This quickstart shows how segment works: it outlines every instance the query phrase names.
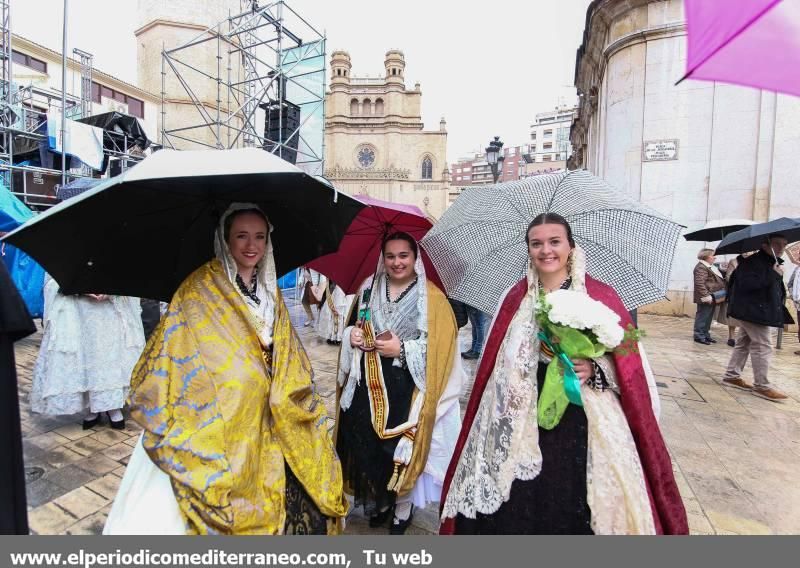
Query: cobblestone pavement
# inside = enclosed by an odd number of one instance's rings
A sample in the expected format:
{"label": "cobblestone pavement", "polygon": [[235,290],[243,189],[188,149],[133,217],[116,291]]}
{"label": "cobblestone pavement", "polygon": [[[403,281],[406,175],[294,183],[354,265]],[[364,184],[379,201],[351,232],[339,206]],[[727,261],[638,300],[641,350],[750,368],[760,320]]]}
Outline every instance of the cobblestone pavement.
{"label": "cobblestone pavement", "polygon": [[[723,387],[719,383],[731,349],[724,344],[726,329],[716,324],[712,332],[720,342],[710,347],[692,343],[692,319],[641,315],[640,322],[647,335],[645,343],[658,382],[662,404],[661,427],[673,458],[673,468],[688,511],[691,531],[698,534],[783,534],[800,532],[800,484],[796,483],[800,462],[800,382],[798,375],[797,336],[785,336],[783,349],[775,352],[769,379],[791,397],[782,405],[757,398],[748,393]],[[16,344],[30,528],[36,534],[100,534],[140,429],[129,419],[126,431],[111,430],[106,422],[88,431],[81,430],[81,416],[49,417],[31,414],[28,400],[32,372],[42,335],[37,334]],[[318,338],[309,327],[303,327],[298,305],[291,308],[293,319],[315,368],[317,385],[331,412],[333,408],[336,349]],[[434,507],[416,513],[408,534],[428,534],[436,531],[437,521]],[[369,528],[361,512],[355,510],[347,519],[346,534],[378,534]],[[474,362],[466,362],[470,382],[460,400],[464,409],[474,373]],[[469,326],[460,333],[462,351],[470,346]],[[748,366],[745,378],[752,381]]]}

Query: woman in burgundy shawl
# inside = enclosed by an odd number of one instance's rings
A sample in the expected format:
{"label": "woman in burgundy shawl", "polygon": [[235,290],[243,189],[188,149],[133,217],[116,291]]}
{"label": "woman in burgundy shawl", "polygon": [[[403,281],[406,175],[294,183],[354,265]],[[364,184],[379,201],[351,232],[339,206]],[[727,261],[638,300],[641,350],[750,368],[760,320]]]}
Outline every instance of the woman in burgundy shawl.
{"label": "woman in burgundy shawl", "polygon": [[582,407],[570,404],[555,427],[548,430],[538,426],[537,403],[552,352],[540,345],[534,307],[539,295],[563,288],[588,294],[617,313],[624,328],[632,322],[614,289],[586,275],[584,253],[574,242],[569,224],[559,214],[540,214],[530,225],[526,236],[530,261],[527,278],[510,288],[502,300],[485,347],[455,451],[443,486],[441,534],[688,534],[686,514],[673,475],[670,459],[652,409],[650,395],[639,353],[617,351],[594,360],[573,360],[581,384]]}

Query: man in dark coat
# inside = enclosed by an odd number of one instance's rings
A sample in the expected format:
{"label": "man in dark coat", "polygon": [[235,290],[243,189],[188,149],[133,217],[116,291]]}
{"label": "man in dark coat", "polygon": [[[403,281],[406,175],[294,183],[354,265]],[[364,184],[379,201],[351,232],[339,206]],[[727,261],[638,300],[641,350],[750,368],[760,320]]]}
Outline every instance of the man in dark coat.
{"label": "man in dark coat", "polygon": [[[722,381],[724,385],[746,390],[760,397],[777,403],[788,397],[770,385],[767,375],[773,348],[770,327],[782,328],[787,321],[785,305],[786,291],[783,282],[782,256],[787,244],[787,239],[781,235],[771,235],[765,239],[757,253],[741,261],[731,279],[728,316],[734,318],[739,329],[734,349]],[[741,373],[749,355],[751,357],[755,384],[750,384],[741,379]]]}
{"label": "man in dark coat", "polygon": [[712,249],[703,248],[698,254],[698,262],[693,271],[694,287],[694,301],[697,305],[694,327],[694,341],[706,345],[717,342],[710,336],[710,327],[712,322],[716,304],[714,295],[725,288],[725,280],[714,264],[715,257]]}

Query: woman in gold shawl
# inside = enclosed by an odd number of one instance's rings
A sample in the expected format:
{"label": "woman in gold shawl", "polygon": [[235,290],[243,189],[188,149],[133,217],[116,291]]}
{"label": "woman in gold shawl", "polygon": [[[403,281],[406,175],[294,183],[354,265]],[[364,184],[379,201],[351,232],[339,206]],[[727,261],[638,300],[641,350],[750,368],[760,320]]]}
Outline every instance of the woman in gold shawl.
{"label": "woman in gold shawl", "polygon": [[222,217],[215,238],[215,258],[198,269],[182,283],[133,372],[130,399],[132,418],[145,429],[134,451],[105,528],[105,534],[330,534],[338,531],[348,507],[342,489],[341,468],[327,430],[327,412],[313,388],[311,364],[291,324],[287,309],[277,288],[269,221],[255,205],[234,203]]}

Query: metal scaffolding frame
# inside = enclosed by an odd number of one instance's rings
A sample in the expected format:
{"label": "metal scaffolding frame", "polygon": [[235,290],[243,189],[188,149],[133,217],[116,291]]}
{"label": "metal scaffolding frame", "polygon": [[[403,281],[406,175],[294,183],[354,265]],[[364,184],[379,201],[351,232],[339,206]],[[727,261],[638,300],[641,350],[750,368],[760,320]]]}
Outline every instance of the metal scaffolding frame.
{"label": "metal scaffolding frame", "polygon": [[[10,5],[9,0],[0,0],[0,127],[1,131],[0,136],[0,163],[12,163],[13,151],[11,134],[7,129],[15,122],[15,116],[10,104],[12,85],[11,65],[12,61],[10,18]],[[6,187],[11,187],[11,173],[0,169],[0,178]]]}
{"label": "metal scaffolding frame", "polygon": [[[170,49],[162,49],[161,144],[166,147],[203,147],[221,149],[245,147],[261,147],[281,157],[296,157],[296,164],[312,175],[321,175],[323,171],[324,147],[324,113],[326,81],[326,38],[283,0],[277,0],[260,7],[258,0],[240,0],[240,13],[232,15],[201,33],[183,45]],[[168,110],[167,81],[177,81],[194,111],[194,120],[169,123],[171,118]],[[200,69],[192,55],[199,50],[214,50],[216,54],[216,69]],[[298,124],[285,129],[284,121],[294,107],[299,113]],[[277,121],[277,127],[267,131],[264,118],[268,115]]]}
{"label": "metal scaffolding frame", "polygon": [[[0,181],[27,205],[38,209],[55,204],[58,199],[43,196],[35,187],[28,187],[29,183],[40,185],[45,176],[61,177],[61,170],[27,165],[14,165],[14,146],[27,141],[29,146],[31,141],[40,142],[47,139],[46,133],[42,133],[47,121],[46,112],[51,111],[60,114],[63,106],[67,118],[74,119],[90,116],[92,111],[92,55],[79,49],[72,50],[80,67],[80,96],[69,95],[63,96],[61,91],[32,85],[20,85],[13,82],[12,35],[10,23],[10,0],[0,0]],[[143,159],[143,154],[128,147],[128,140],[123,135],[116,148],[104,150],[104,154],[110,158],[120,159],[123,171],[128,164]],[[80,177],[89,177],[94,174],[87,166],[66,171],[67,181]],[[15,171],[20,182],[15,184]],[[66,104],[62,106],[62,98]]]}
{"label": "metal scaffolding frame", "polygon": [[80,81],[80,117],[86,117],[92,115],[92,82],[93,60],[93,55],[74,47],[73,54],[79,57],[80,61],[81,76]]}

